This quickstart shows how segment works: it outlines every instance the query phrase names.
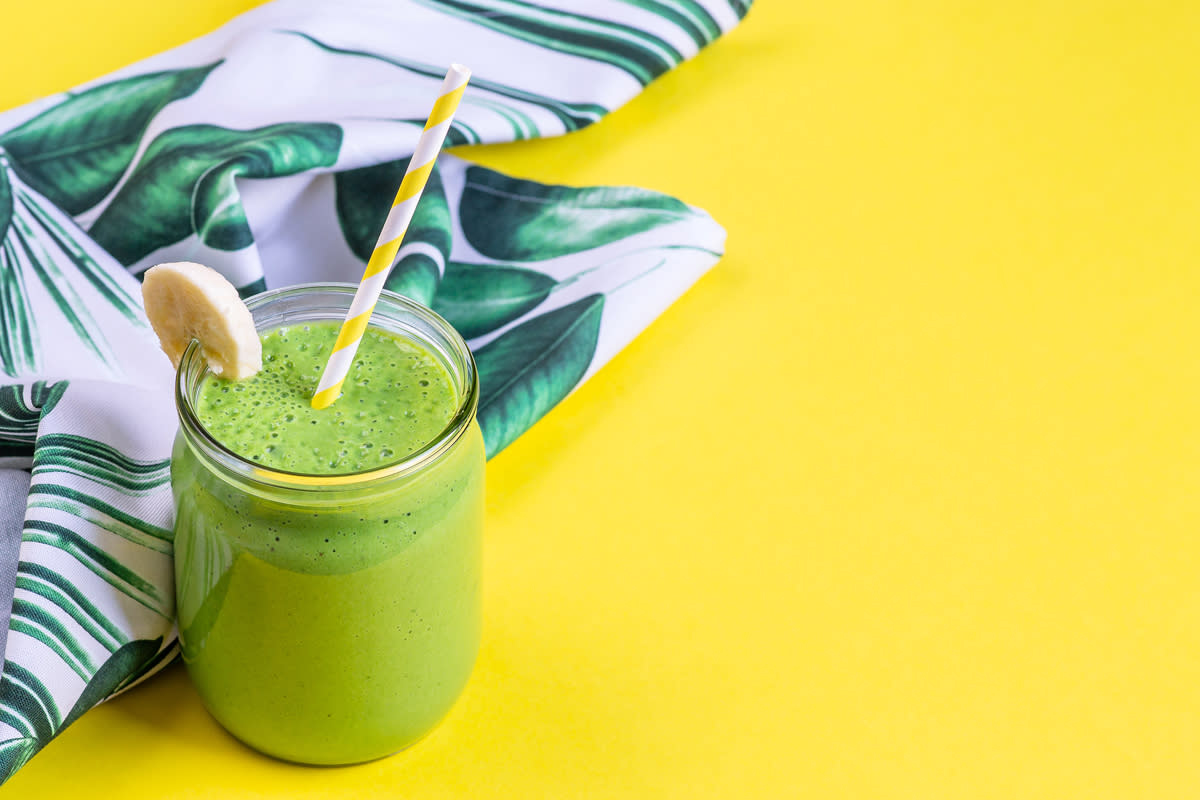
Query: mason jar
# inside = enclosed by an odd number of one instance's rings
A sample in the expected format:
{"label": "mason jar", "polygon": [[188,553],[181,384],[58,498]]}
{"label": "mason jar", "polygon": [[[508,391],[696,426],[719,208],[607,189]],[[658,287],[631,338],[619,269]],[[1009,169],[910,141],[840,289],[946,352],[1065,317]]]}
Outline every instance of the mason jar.
{"label": "mason jar", "polygon": [[[481,628],[481,545],[484,487],[484,446],[476,418],[479,389],[474,361],[464,341],[444,319],[409,299],[385,290],[374,309],[371,325],[415,341],[439,359],[452,379],[456,406],[447,427],[423,448],[374,470],[347,474],[301,474],[266,468],[234,453],[203,428],[195,409],[198,390],[209,372],[196,342],[182,356],[175,385],[180,427],[172,455],[178,624],[185,665],[206,708],[230,733],[253,748],[282,759],[309,764],[347,764],[375,759],[405,748],[427,734],[448,711],[465,686],[478,652]],[[262,293],[247,302],[259,331],[345,317],[356,287],[347,284],[309,284]]]}

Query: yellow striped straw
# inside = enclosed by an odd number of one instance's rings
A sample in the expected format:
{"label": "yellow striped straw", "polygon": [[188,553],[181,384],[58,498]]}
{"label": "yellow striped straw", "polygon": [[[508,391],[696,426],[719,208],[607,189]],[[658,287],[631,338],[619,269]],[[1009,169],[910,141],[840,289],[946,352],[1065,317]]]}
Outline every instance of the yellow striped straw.
{"label": "yellow striped straw", "polygon": [[312,408],[321,409],[330,406],[338,397],[372,313],[394,261],[471,74],[469,68],[453,63],[447,73],[437,99],[430,114],[383,227],[311,401]]}

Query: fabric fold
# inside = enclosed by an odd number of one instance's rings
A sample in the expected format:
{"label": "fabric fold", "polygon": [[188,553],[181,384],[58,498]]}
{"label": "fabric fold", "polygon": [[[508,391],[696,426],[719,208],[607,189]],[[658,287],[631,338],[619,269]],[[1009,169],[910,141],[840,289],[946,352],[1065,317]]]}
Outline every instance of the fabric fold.
{"label": "fabric fold", "polygon": [[[7,778],[82,712],[168,664],[175,654],[170,455],[175,429],[171,371],[142,313],[137,276],[157,262],[185,260],[204,262],[225,274],[244,295],[312,280],[357,282],[448,62],[466,62],[475,73],[447,139],[452,146],[565,134],[593,123],[737,24],[749,5],[731,0],[606,0],[587,5],[509,0],[275,1],[244,14],[211,34],[59,96],[0,114],[0,467],[30,471],[0,486],[0,503],[22,506],[19,543],[0,552],[12,597],[0,687],[0,776]],[[600,368],[722,256],[725,232],[706,213],[674,198],[639,188],[551,186],[507,176],[444,153],[420,204],[387,286],[430,305],[459,329],[474,350],[481,376],[480,420],[490,457],[501,451]]]}

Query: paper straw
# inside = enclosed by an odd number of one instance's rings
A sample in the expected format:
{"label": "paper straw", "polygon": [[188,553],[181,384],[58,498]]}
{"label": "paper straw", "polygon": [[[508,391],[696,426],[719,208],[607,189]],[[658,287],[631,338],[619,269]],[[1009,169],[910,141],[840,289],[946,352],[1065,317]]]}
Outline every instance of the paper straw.
{"label": "paper straw", "polygon": [[371,316],[444,140],[471,73],[469,69],[459,64],[452,64],[425,126],[341,328],[311,401],[312,408],[325,409],[337,399]]}

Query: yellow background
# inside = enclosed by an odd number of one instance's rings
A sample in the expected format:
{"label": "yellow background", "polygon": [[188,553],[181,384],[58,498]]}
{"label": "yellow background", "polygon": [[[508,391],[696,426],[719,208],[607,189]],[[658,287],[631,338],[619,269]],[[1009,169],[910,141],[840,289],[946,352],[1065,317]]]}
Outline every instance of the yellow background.
{"label": "yellow background", "polygon": [[[759,0],[744,26],[595,127],[559,140],[459,151],[465,156],[525,177],[572,183],[633,183],[668,192],[709,210],[730,232],[725,260],[608,367],[489,466],[486,631],[480,662],[464,699],[433,737],[402,756],[352,769],[307,769],[275,763],[240,747],[208,719],[180,668],[83,717],[2,790],[17,797],[928,798],[1194,797],[1200,786],[1200,377],[1197,307],[1200,296],[1200,6],[1194,3],[890,3]],[[9,3],[0,51],[0,106],[8,107],[81,82],[209,30],[253,2]]]}

